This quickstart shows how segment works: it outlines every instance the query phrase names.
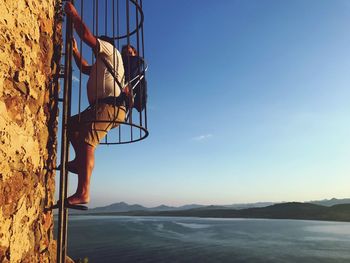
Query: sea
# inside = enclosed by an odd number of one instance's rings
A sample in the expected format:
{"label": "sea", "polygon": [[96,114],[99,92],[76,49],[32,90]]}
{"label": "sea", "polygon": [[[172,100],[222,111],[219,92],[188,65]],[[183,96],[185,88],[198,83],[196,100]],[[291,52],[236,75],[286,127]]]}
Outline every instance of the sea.
{"label": "sea", "polygon": [[68,254],[72,259],[87,258],[89,263],[149,262],[163,262],[167,263],[176,262],[204,262],[265,263],[350,263],[350,223],[344,222],[337,222],[290,220],[253,219],[223,219],[179,217],[89,216],[81,216],[73,215],[69,217],[68,240]]}

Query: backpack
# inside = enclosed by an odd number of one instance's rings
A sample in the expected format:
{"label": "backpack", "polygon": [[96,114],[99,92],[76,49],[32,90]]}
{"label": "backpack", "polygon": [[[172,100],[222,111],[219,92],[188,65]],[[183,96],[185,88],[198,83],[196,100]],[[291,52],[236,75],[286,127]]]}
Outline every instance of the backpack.
{"label": "backpack", "polygon": [[125,81],[128,85],[131,98],[132,105],[128,106],[134,108],[139,112],[141,112],[145,109],[147,101],[147,84],[144,73],[145,73],[145,67],[143,59],[137,56],[131,56],[124,60]]}

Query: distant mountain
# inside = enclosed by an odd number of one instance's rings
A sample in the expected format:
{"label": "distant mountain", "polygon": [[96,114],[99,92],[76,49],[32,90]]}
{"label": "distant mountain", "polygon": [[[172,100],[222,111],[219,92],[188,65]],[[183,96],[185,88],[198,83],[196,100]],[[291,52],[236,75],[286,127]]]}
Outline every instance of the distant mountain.
{"label": "distant mountain", "polygon": [[340,204],[350,204],[350,198],[343,199],[339,199],[333,198],[331,199],[327,199],[316,201],[312,201],[308,202],[310,203],[326,206],[332,206]]}
{"label": "distant mountain", "polygon": [[[260,208],[272,206],[277,203],[269,202],[245,203],[241,204],[221,205],[210,205],[208,206],[196,204],[191,204],[178,207],[163,205],[158,206],[149,208],[141,205],[137,204],[130,205],[124,202],[119,202],[106,206],[89,209],[88,213],[107,213],[122,212],[145,211],[155,212],[160,211],[183,211],[195,209],[202,210],[230,210],[234,209],[239,210],[253,208]],[[342,204],[350,204],[350,199],[340,199],[332,198],[334,199],[326,200],[328,199],[316,201],[304,202],[304,204],[311,204],[330,207],[331,206]],[[277,205],[289,204],[286,202],[284,203],[280,203]]]}
{"label": "distant mountain", "polygon": [[177,207],[162,205],[155,207],[150,208],[146,208],[147,211],[167,211],[182,210],[186,210],[196,208],[203,207],[205,206],[201,205],[192,204],[190,205],[186,205],[178,207]]}
{"label": "distant mountain", "polygon": [[192,204],[188,205],[186,205],[175,208],[178,210],[185,210],[192,209],[196,208],[205,207],[204,205]]}
{"label": "distant mountain", "polygon": [[93,213],[108,212],[125,212],[134,211],[147,210],[147,208],[137,204],[131,205],[128,204],[124,202],[118,202],[120,203],[116,203],[106,206],[102,207],[98,207],[91,209],[89,209],[89,212]]}
{"label": "distant mountain", "polygon": [[[208,205],[210,206],[203,206],[195,208],[189,209],[192,210],[211,210],[226,209],[232,209],[226,206],[212,205]],[[188,208],[187,210],[189,210]]]}
{"label": "distant mountain", "polygon": [[163,205],[161,205],[156,207],[150,208],[146,208],[146,210],[153,211],[167,211],[176,209],[176,207],[174,207]]}
{"label": "distant mountain", "polygon": [[269,206],[275,204],[275,202],[259,202],[255,203],[243,203],[239,204],[225,205],[225,207],[237,209],[253,208],[260,207],[264,207]]}
{"label": "distant mountain", "polygon": [[[148,208],[138,204],[130,205],[124,202],[118,202],[120,203],[115,203],[110,205],[89,209],[89,213],[117,212],[121,212],[142,211],[169,211],[186,210],[196,208],[205,207],[202,205],[193,204],[177,207],[162,205],[155,207]],[[80,211],[77,213],[81,213]]]}
{"label": "distant mountain", "polygon": [[350,221],[350,204],[343,204],[335,205],[330,207],[308,203],[289,202],[291,203],[281,203],[265,207],[241,209],[220,208],[210,207],[206,209],[203,207],[186,210],[160,211],[147,211],[145,210],[124,212],[106,213],[97,213],[100,215],[117,215],[140,216],[170,216],[174,217],[178,216],[185,217],[199,217],[222,218],[255,218],[278,219],[291,219],[314,220],[341,221]]}

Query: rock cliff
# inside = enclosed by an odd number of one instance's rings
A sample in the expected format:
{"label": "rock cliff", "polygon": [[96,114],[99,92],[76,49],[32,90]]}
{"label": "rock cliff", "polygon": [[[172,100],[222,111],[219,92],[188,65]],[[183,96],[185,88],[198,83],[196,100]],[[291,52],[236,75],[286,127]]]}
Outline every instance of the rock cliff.
{"label": "rock cliff", "polygon": [[56,159],[57,105],[59,60],[61,51],[61,23],[58,0],[0,0],[0,151],[0,262],[54,262],[55,256],[53,234],[53,215],[51,211],[46,212],[45,208],[52,204],[54,195],[54,173],[53,169]]}

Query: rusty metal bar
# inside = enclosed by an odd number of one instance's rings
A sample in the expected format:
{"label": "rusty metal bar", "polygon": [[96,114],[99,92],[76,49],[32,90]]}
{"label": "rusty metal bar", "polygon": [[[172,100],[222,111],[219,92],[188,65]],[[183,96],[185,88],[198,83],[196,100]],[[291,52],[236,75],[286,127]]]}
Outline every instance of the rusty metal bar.
{"label": "rusty metal bar", "polygon": [[66,164],[68,160],[69,156],[69,143],[67,131],[67,127],[68,119],[70,115],[70,109],[72,78],[72,33],[73,29],[72,24],[70,17],[67,17],[66,24],[66,30],[65,55],[64,79],[63,104],[62,128],[61,147],[61,162],[60,179],[59,200],[58,205],[59,209],[58,224],[57,256],[57,263],[64,263],[66,258],[67,250],[67,238],[68,210],[65,206],[65,200],[67,196],[68,180],[68,172],[66,168]]}
{"label": "rusty metal bar", "polygon": [[[145,62],[145,58],[144,37],[144,27],[142,22],[141,33],[141,39],[142,53],[142,57]],[[144,114],[144,118],[145,130],[147,130],[147,102],[145,105]],[[143,69],[144,79],[146,76],[146,66],[144,61],[143,65]],[[143,0],[140,0],[140,5],[141,11],[143,8]],[[140,125],[143,126],[143,125],[142,121]],[[145,86],[144,88],[146,88]],[[145,91],[147,92],[147,90]],[[146,94],[147,97],[147,93]]]}
{"label": "rusty metal bar", "polygon": [[[79,87],[78,104],[78,121],[80,124],[81,118],[81,101],[82,83],[82,68],[83,52],[83,48],[82,39],[80,38],[79,50],[80,54],[80,58],[79,73]],[[81,6],[80,11],[81,9],[81,18],[84,22],[84,12],[83,14],[84,6],[84,0],[81,0]]]}

